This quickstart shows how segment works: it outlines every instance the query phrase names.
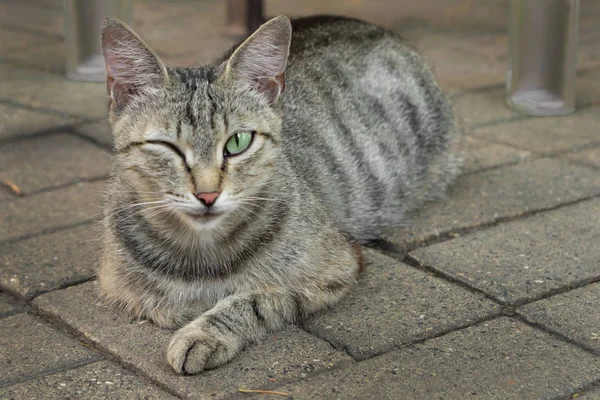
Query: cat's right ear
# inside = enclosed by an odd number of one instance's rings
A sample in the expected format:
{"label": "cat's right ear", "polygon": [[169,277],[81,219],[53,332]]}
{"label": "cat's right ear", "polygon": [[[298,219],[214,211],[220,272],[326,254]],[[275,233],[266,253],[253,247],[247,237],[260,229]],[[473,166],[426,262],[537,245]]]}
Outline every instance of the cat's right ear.
{"label": "cat's right ear", "polygon": [[237,86],[244,90],[254,90],[266,97],[268,101],[273,105],[285,88],[284,72],[287,62],[291,40],[292,29],[290,19],[284,16],[279,16],[270,20],[264,24],[237,48],[228,61],[225,73],[227,78],[233,80]]}
{"label": "cat's right ear", "polygon": [[101,37],[102,49],[106,67],[107,79],[107,92],[111,100],[111,107],[123,108],[133,97],[163,88],[169,81],[167,69],[157,56],[143,41],[139,36],[124,23],[114,18],[107,18],[104,22]]}

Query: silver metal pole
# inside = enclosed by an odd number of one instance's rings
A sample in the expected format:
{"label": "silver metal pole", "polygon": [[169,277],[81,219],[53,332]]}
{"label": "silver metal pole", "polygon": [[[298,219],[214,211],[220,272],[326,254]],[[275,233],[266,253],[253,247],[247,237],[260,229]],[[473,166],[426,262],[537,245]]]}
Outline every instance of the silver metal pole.
{"label": "silver metal pole", "polygon": [[131,0],[63,0],[64,10],[65,45],[66,49],[66,77],[72,80],[81,81],[103,82],[106,76],[104,63],[100,43],[100,34],[103,20],[109,16],[115,17],[130,25],[132,21],[133,5]]}
{"label": "silver metal pole", "polygon": [[521,113],[537,116],[550,116],[570,114],[575,111],[575,90],[579,4],[579,0],[511,0],[511,13],[509,39],[509,55],[506,88],[506,100],[509,107]]}

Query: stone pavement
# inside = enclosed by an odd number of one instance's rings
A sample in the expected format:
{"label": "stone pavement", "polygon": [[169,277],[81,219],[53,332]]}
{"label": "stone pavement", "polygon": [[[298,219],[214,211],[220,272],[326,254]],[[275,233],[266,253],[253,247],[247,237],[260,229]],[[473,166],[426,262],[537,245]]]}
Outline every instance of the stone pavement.
{"label": "stone pavement", "polygon": [[[571,398],[600,399],[600,136],[600,0],[582,0],[577,114],[558,118],[530,118],[511,111],[503,103],[503,84],[506,60],[508,0],[395,1],[391,0],[265,1],[268,15],[334,13],[364,18],[396,30],[429,59],[443,87],[452,95],[453,105],[464,126],[465,169],[446,201],[428,205],[408,228],[389,231],[379,245],[365,250],[367,268],[359,286],[336,309],[269,337],[223,367],[190,378],[174,375],[163,356],[171,332],[131,320],[98,302],[93,275],[98,262],[97,223],[111,149],[104,84],[70,82],[64,79],[61,0],[7,0],[0,3],[0,179],[15,185],[0,187],[0,399],[65,398],[89,399],[122,398],[279,399],[285,396],[241,393],[239,389],[275,390],[295,399],[488,399]],[[136,0],[134,26],[167,63],[183,65],[210,60],[234,41],[224,35],[224,1],[213,0]]]}

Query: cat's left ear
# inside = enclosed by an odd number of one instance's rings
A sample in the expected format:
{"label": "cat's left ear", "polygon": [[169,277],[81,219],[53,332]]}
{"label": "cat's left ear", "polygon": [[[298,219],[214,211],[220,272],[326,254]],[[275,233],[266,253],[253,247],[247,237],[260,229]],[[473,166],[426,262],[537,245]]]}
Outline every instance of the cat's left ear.
{"label": "cat's left ear", "polygon": [[288,58],[292,31],[291,22],[287,16],[279,16],[270,20],[264,24],[237,48],[228,61],[225,73],[227,79],[231,79],[237,84],[241,85],[243,89],[255,90],[265,96],[271,104],[275,103],[285,88],[284,72]]}

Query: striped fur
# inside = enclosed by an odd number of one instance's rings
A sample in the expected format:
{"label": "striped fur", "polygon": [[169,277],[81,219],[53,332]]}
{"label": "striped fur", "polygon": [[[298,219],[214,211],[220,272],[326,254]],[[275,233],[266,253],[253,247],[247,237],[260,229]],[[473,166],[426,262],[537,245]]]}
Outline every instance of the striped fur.
{"label": "striped fur", "polygon": [[[355,283],[361,268],[360,243],[375,238],[388,228],[406,223],[407,214],[425,201],[440,197],[459,171],[460,159],[452,150],[458,134],[448,103],[421,59],[390,32],[364,22],[334,17],[312,17],[291,22],[280,16],[263,25],[253,36],[210,65],[190,68],[166,68],[135,34],[117,20],[108,20],[103,31],[103,44],[112,85],[106,87],[112,100],[110,118],[115,138],[115,156],[105,198],[104,253],[98,276],[101,291],[109,301],[137,318],[148,318],[161,327],[178,328],[167,350],[168,363],[179,373],[194,373],[226,363],[246,345],[277,329],[336,303]],[[226,156],[223,149],[228,138],[239,130],[256,132],[248,150],[237,156]],[[194,193],[219,191],[220,195],[210,210],[194,197]],[[136,74],[126,73],[130,64]],[[206,217],[212,210],[219,216]]]}

